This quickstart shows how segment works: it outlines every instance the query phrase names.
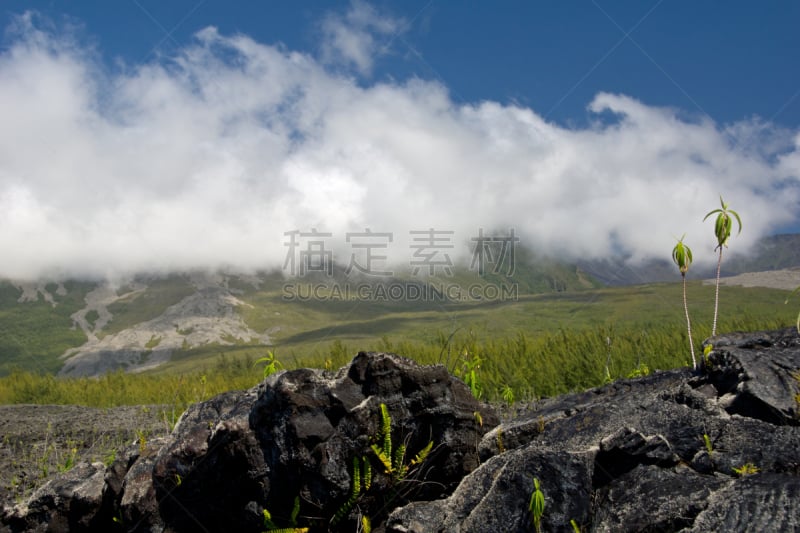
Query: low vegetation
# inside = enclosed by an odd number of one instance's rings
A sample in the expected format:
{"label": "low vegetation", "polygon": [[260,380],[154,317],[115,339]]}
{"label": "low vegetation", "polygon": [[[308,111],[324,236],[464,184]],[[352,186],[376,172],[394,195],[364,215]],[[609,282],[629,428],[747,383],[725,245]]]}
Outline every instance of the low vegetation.
{"label": "low vegetation", "polygon": [[165,374],[155,375],[129,374],[119,371],[107,374],[98,378],[59,378],[49,374],[18,371],[0,379],[0,404],[72,404],[106,408],[124,405],[164,405],[163,417],[168,425],[174,425],[181,413],[192,403],[203,400],[225,391],[248,388],[258,382],[260,374],[252,369],[252,362],[241,360],[230,361],[222,360],[216,368],[188,374]]}
{"label": "low vegetation", "polygon": [[[677,321],[562,329],[540,334],[519,333],[501,337],[484,336],[472,331],[460,331],[452,336],[440,332],[427,342],[405,338],[394,340],[387,336],[367,344],[355,343],[353,347],[338,339],[308,351],[304,357],[283,353],[279,347],[269,352],[263,349],[260,361],[250,356],[237,357],[221,354],[193,371],[129,374],[119,371],[96,378],[60,378],[49,374],[18,370],[0,379],[0,403],[77,404],[98,407],[147,404],[167,405],[174,420],[190,404],[229,390],[249,388],[263,379],[266,369],[311,367],[335,369],[347,364],[358,350],[389,351],[409,357],[423,364],[443,364],[467,381],[474,393],[487,400],[508,403],[533,400],[601,385],[608,380],[640,375],[654,371],[689,366],[686,331]],[[757,318],[746,316],[722,322],[725,331],[772,329],[786,326],[787,320],[781,317]],[[710,334],[710,324],[699,323],[696,328],[703,336]]]}

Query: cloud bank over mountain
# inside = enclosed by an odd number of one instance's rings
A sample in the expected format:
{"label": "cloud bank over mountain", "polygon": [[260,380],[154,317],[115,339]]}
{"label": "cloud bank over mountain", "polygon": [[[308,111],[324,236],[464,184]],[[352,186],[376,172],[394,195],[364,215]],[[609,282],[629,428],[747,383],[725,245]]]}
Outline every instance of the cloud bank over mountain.
{"label": "cloud bank over mountain", "polygon": [[366,4],[354,3],[347,14],[332,15],[321,23],[319,54],[313,55],[206,28],[176,54],[135,65],[105,66],[99,52],[70,30],[54,29],[31,12],[18,17],[0,54],[0,277],[113,276],[136,272],[212,268],[259,269],[285,266],[290,232],[328,232],[327,246],[346,262],[353,244],[346,241],[346,232],[391,232],[392,250],[373,250],[402,265],[413,255],[411,230],[451,231],[452,256],[469,257],[467,243],[483,229],[502,233],[513,227],[522,245],[570,257],[602,257],[621,253],[635,259],[666,257],[683,232],[697,259],[713,259],[713,226],[701,217],[719,205],[719,193],[743,218],[746,230],[731,245],[743,250],[764,234],[797,222],[800,215],[800,134],[749,116],[734,124],[720,124],[673,109],[652,107],[628,95],[600,93],[588,104],[589,126],[576,128],[549,122],[533,109],[495,101],[457,103],[441,83],[421,79],[373,80],[369,73],[394,33],[403,31],[405,22],[383,17]]}

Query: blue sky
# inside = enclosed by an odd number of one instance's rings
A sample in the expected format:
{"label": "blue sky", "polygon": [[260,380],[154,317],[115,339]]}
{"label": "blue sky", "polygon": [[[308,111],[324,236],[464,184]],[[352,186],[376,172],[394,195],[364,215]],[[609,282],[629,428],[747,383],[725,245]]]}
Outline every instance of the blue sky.
{"label": "blue sky", "polygon": [[[364,82],[414,77],[437,80],[446,85],[455,101],[463,103],[490,100],[521,103],[548,118],[566,124],[583,124],[587,119],[586,106],[597,92],[623,93],[655,106],[674,106],[692,115],[706,115],[723,124],[755,115],[790,127],[800,126],[800,70],[795,66],[800,53],[800,4],[793,1],[774,1],[763,7],[746,1],[704,2],[639,0],[551,2],[535,1],[472,2],[411,0],[373,3],[382,13],[405,21],[403,30],[379,38],[379,45],[387,47]],[[128,66],[152,61],[159,55],[169,55],[191,42],[196,31],[214,25],[224,34],[243,33],[265,44],[282,43],[292,50],[319,53],[319,24],[328,14],[347,11],[349,2],[314,1],[280,2],[173,0],[168,2],[149,0],[5,0],[2,6],[2,27],[8,26],[9,16],[34,9],[59,24],[67,18],[84,26],[80,36],[95,44],[107,64],[121,58]]]}
{"label": "blue sky", "polygon": [[259,268],[283,263],[286,232],[316,228],[331,232],[342,247],[346,231],[390,231],[407,256],[409,230],[437,227],[468,241],[480,228],[514,228],[525,244],[567,256],[598,257],[621,252],[635,261],[668,255],[676,236],[687,233],[687,242],[713,251],[713,229],[701,217],[718,205],[720,193],[742,216],[746,229],[736,243],[743,251],[764,234],[800,230],[800,52],[800,3],[775,1],[760,9],[748,2],[603,1],[521,2],[258,2],[175,0],[62,1],[6,0],[0,5],[0,114],[0,246],[18,251],[0,267],[0,276],[105,275],[126,271],[210,267]]}

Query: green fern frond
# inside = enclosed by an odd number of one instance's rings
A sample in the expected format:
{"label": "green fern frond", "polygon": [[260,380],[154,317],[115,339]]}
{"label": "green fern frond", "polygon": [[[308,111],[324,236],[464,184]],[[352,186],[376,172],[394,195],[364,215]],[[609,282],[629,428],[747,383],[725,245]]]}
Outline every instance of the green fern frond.
{"label": "green fern frond", "polygon": [[392,464],[394,469],[396,469],[403,465],[405,456],[406,446],[401,444],[396,449],[393,458]]}
{"label": "green fern frond", "polygon": [[392,477],[395,482],[404,480],[407,473],[408,469],[404,462],[406,447],[405,445],[400,445],[396,448],[393,460]]}
{"label": "green fern frond", "polygon": [[739,467],[732,467],[733,471],[740,476],[745,476],[755,474],[761,471],[757,466],[752,463],[746,463]]}
{"label": "green fern frond", "polygon": [[365,492],[369,490],[371,486],[372,479],[372,475],[371,464],[366,457],[362,457],[362,481],[363,491]]}
{"label": "green fern frond", "polygon": [[290,526],[297,526],[297,518],[299,514],[300,508],[300,498],[298,494],[294,501],[293,508],[290,517]]}
{"label": "green fern frond", "polygon": [[392,478],[394,482],[399,482],[404,480],[408,472],[408,467],[402,464],[394,470]]}
{"label": "green fern frond", "polygon": [[433,441],[431,440],[415,457],[411,462],[409,466],[414,466],[420,464],[425,461],[425,460],[429,454],[433,447]]}
{"label": "green fern frond", "polygon": [[391,474],[393,469],[392,462],[390,458],[384,454],[383,450],[376,445],[374,443],[371,448],[378,458],[384,467],[386,474]]}
{"label": "green fern frond", "polygon": [[264,527],[267,533],[309,533],[311,528],[302,527],[300,528],[296,527],[296,521],[299,511],[300,506],[299,505],[300,501],[299,496],[296,496],[294,505],[290,521],[292,527],[284,528],[278,527],[272,520],[271,514],[266,508],[262,511]]}
{"label": "green fern frond", "polygon": [[371,521],[369,517],[365,515],[363,515],[361,521],[362,529],[363,533],[371,533],[372,529],[371,528]]}
{"label": "green fern frond", "polygon": [[361,490],[361,481],[360,476],[361,472],[359,459],[357,457],[353,459],[352,478],[351,494],[351,498],[356,497],[360,494]]}
{"label": "green fern frond", "polygon": [[385,456],[392,457],[391,423],[391,418],[387,406],[383,403],[380,404],[382,422],[381,431],[383,443],[383,452]]}
{"label": "green fern frond", "polygon": [[331,520],[331,525],[336,525],[348,514],[358,499],[361,493],[361,468],[359,459],[356,456],[353,460],[351,487],[351,491],[349,497],[344,503],[336,512]]}
{"label": "green fern frond", "polygon": [[337,511],[331,521],[331,525],[335,526],[350,512],[356,501],[358,497],[353,497],[351,496]]}
{"label": "green fern frond", "polygon": [[277,527],[272,520],[271,514],[266,508],[262,510],[263,520],[264,527],[268,530],[273,530],[277,528]]}

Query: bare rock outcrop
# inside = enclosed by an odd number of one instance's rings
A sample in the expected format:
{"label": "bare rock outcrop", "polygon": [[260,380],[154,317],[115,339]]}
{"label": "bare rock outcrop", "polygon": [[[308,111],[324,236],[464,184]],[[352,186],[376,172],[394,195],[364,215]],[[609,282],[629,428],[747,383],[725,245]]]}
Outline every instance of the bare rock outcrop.
{"label": "bare rock outcrop", "polygon": [[[337,373],[305,369],[277,373],[252,390],[227,393],[189,408],[168,438],[151,440],[143,450],[132,446],[104,471],[97,465],[81,465],[38,490],[28,501],[4,512],[3,523],[7,531],[260,531],[296,525],[314,531],[358,531],[363,517],[372,518],[372,531],[398,533],[532,531],[533,517],[528,506],[537,479],[545,498],[541,531],[745,531],[800,531],[800,419],[798,412],[800,337],[793,328],[778,331],[724,335],[708,340],[714,347],[700,372],[678,369],[538,402],[523,414],[500,425],[491,407],[475,402],[466,386],[439,366],[424,367],[394,354],[362,353]],[[386,446],[400,451],[396,460],[380,457]]]}
{"label": "bare rock outcrop", "polygon": [[[433,499],[448,495],[479,462],[477,445],[484,433],[499,421],[489,406],[478,404],[464,383],[453,377],[441,366],[422,366],[395,354],[361,353],[337,373],[306,369],[278,372],[254,389],[226,393],[188,408],[168,438],[151,440],[143,451],[134,446],[120,454],[104,474],[92,466],[92,483],[77,487],[84,470],[52,480],[24,504],[6,511],[3,521],[11,531],[265,531],[264,510],[268,509],[277,525],[289,525],[292,507],[298,502],[297,520],[323,532],[331,526],[346,531],[353,529],[361,515],[372,516],[378,525],[394,507],[416,499]],[[372,445],[382,448],[388,440],[394,448],[391,469],[384,467]],[[364,478],[355,502],[352,497],[355,476]],[[413,461],[432,442],[425,461]]]}
{"label": "bare rock outcrop", "polygon": [[451,497],[433,502],[418,502],[392,512],[386,530],[393,532],[455,532],[530,531],[533,526],[528,504],[536,477],[547,500],[542,520],[542,531],[573,531],[572,520],[581,531],[791,531],[800,529],[800,418],[798,414],[798,372],[800,368],[800,338],[795,329],[720,336],[706,341],[714,346],[703,372],[671,371],[548,400],[526,415],[495,427],[480,443],[482,466],[465,478]]}

